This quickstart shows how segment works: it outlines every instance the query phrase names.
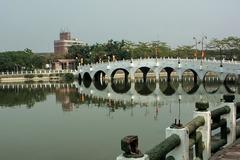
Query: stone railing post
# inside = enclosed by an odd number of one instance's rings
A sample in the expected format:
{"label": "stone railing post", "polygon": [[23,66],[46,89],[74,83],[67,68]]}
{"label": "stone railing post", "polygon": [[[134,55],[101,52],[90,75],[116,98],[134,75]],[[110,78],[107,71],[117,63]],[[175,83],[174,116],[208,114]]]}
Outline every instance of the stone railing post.
{"label": "stone railing post", "polygon": [[172,150],[172,151],[168,153],[166,157],[172,157],[177,160],[189,160],[189,133],[187,129],[187,128],[168,127],[167,129],[166,127],[166,138],[172,135],[173,134],[175,134],[179,136],[181,141],[179,146],[178,146]]}
{"label": "stone railing post", "polygon": [[236,123],[237,125],[236,120],[236,107],[234,102],[233,102],[235,98],[235,96],[233,95],[225,95],[223,96],[224,102],[222,105],[227,106],[230,108],[230,112],[227,114],[222,115],[222,117],[226,119],[227,123],[227,127],[230,129],[230,133],[227,136],[227,144],[225,145],[229,145],[233,143],[236,139]]}
{"label": "stone railing post", "polygon": [[155,72],[156,82],[159,83],[159,76],[160,78],[159,72]]}
{"label": "stone railing post", "polygon": [[211,156],[211,112],[207,110],[209,107],[209,103],[207,102],[197,102],[195,106],[196,107],[196,111],[194,111],[194,113],[193,117],[201,116],[204,117],[205,122],[203,126],[200,126],[197,130],[197,131],[201,132],[202,136],[202,140],[204,144],[203,157],[204,160],[206,159],[206,160],[210,158]]}

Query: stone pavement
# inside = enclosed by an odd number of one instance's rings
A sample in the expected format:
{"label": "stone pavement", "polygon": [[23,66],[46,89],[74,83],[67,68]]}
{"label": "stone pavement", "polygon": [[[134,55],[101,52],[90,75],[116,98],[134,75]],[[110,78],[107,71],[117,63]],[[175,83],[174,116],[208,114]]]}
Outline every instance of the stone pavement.
{"label": "stone pavement", "polygon": [[214,156],[209,159],[212,160],[240,160],[240,139],[238,139],[234,144],[230,145],[230,146],[223,149],[214,154]]}

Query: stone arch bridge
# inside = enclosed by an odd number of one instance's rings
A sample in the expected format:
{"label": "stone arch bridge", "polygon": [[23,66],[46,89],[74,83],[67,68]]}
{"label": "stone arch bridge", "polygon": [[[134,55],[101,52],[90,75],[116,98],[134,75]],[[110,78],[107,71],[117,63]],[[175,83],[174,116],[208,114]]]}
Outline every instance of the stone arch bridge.
{"label": "stone arch bridge", "polygon": [[126,82],[130,76],[131,81],[134,81],[135,77],[135,74],[138,69],[142,71],[144,81],[146,81],[147,74],[151,70],[153,71],[157,80],[159,80],[159,75],[161,71],[165,70],[167,73],[167,80],[170,81],[171,73],[175,71],[180,81],[182,78],[182,76],[185,71],[191,71],[194,76],[194,81],[203,80],[207,73],[211,72],[215,72],[218,76],[221,81],[224,81],[229,74],[233,74],[238,77],[240,73],[240,63],[235,61],[228,61],[224,60],[220,61],[219,60],[195,59],[191,59],[185,58],[187,59],[173,58],[149,58],[145,59],[134,59],[110,62],[91,64],[86,65],[78,67],[78,71],[77,73],[80,80],[89,80],[98,81],[102,79],[102,77],[108,77],[108,80],[112,80],[117,71],[122,70],[125,76]]}

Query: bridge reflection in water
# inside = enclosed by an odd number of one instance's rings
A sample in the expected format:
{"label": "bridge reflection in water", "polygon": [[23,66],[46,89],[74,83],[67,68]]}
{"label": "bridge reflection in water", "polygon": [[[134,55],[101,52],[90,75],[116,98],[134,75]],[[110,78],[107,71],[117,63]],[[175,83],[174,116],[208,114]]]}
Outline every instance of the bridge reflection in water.
{"label": "bridge reflection in water", "polygon": [[199,98],[199,96],[215,94],[219,95],[220,97],[224,94],[229,93],[238,93],[239,91],[236,81],[230,80],[226,81],[222,84],[219,80],[209,77],[203,83],[197,82],[193,79],[189,77],[190,78],[186,78],[180,82],[176,79],[175,81],[167,81],[166,79],[162,79],[158,82],[155,81],[155,79],[147,79],[146,82],[140,79],[135,82],[131,82],[121,79],[117,79],[109,83],[106,81],[79,81],[79,87],[77,84],[80,93],[93,96],[107,99],[111,99],[127,101],[132,101],[137,98],[143,101],[148,100],[152,101],[157,97],[161,97],[165,99],[164,97],[184,95],[192,95],[192,99],[196,99],[193,97]]}
{"label": "bridge reflection in water", "polygon": [[[63,141],[62,145],[75,146],[71,148],[81,148],[80,154],[83,155],[83,159],[98,159],[103,160],[108,159],[112,159],[120,153],[119,144],[119,139],[130,133],[134,134],[138,134],[141,139],[142,143],[141,147],[142,151],[147,150],[165,138],[165,128],[171,125],[176,118],[181,119],[182,123],[189,122],[192,118],[194,107],[194,103],[201,100],[210,102],[210,110],[217,107],[221,100],[223,95],[230,92],[236,94],[236,101],[240,101],[239,94],[239,88],[236,83],[229,81],[224,84],[219,83],[216,79],[209,78],[203,83],[195,83],[191,78],[187,77],[180,82],[173,78],[170,82],[161,79],[157,82],[149,77],[145,83],[140,79],[133,83],[125,83],[125,80],[115,79],[112,84],[106,81],[98,82],[74,82],[74,84],[40,83],[36,84],[0,84],[0,107],[6,107],[19,108],[19,106],[26,106],[34,111],[30,113],[34,117],[39,117],[39,123],[24,115],[30,115],[29,112],[21,112],[28,121],[33,123],[29,128],[36,126],[40,130],[31,130],[28,134],[43,136],[41,140],[43,139],[47,140],[46,144],[53,145],[55,149],[59,149],[59,138],[55,141],[37,132],[43,130],[55,136],[62,136],[62,140],[73,136],[73,141]],[[8,121],[14,111],[12,111],[4,118],[5,110],[2,109],[2,123]],[[14,130],[16,122],[22,120],[15,116],[12,122],[13,130],[12,134],[17,133],[20,128]],[[101,157],[91,154],[93,149],[98,149]],[[69,150],[59,150],[58,154],[65,153]],[[85,144],[90,142],[91,148],[86,148]],[[79,159],[79,149],[74,156]],[[34,139],[37,147],[41,143]],[[62,114],[59,110],[63,110],[66,114]],[[33,141],[30,136],[29,142]],[[24,134],[26,129],[23,126]],[[45,118],[44,126],[42,122]],[[3,131],[8,129],[3,127]],[[9,138],[7,144],[12,139]],[[46,148],[42,144],[41,148]],[[4,149],[4,154],[8,151]],[[109,153],[104,152],[108,149]],[[52,101],[56,101],[55,105]],[[58,118],[54,117],[58,114]],[[18,133],[15,137],[19,137]],[[24,140],[24,144],[28,144]],[[71,112],[70,114],[65,112]]]}
{"label": "bridge reflection in water", "polygon": [[[114,111],[114,107],[121,107],[125,108],[133,106],[137,104],[148,106],[158,106],[162,104],[171,104],[171,102],[175,103],[177,99],[181,96],[181,103],[191,102],[193,103],[200,100],[205,101],[209,101],[215,104],[219,103],[223,94],[230,93],[239,94],[239,88],[235,81],[226,81],[223,85],[215,79],[209,79],[202,83],[195,83],[192,79],[188,79],[178,82],[177,80],[168,82],[168,81],[161,80],[157,82],[153,79],[148,79],[146,82],[139,80],[134,83],[126,82],[123,80],[119,79],[112,82],[114,83],[109,83],[106,81],[100,81],[92,82],[90,81],[74,82],[74,84],[53,84],[49,83],[45,84],[0,84],[0,95],[2,98],[0,106],[5,106],[26,105],[29,109],[37,102],[44,101],[48,94],[56,93],[56,101],[62,103],[63,111],[71,111],[75,108],[79,108],[80,105],[87,103],[87,104],[96,103],[97,106],[104,106],[113,107],[110,109]],[[16,101],[11,101],[13,97]]]}

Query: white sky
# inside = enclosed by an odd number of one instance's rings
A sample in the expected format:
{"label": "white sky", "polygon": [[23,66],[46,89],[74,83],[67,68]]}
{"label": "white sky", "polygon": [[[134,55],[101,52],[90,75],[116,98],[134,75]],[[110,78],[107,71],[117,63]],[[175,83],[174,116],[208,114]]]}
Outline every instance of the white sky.
{"label": "white sky", "polygon": [[207,36],[209,40],[213,38],[221,38],[229,36],[240,36],[240,0],[0,0],[0,51],[11,50],[22,50],[25,48],[29,48],[36,52],[53,52],[53,41],[59,37],[60,30],[64,28],[71,32],[73,37],[78,38],[90,44],[97,42],[105,42],[110,39],[118,40],[125,39],[136,42],[141,41],[149,41],[158,40],[166,42],[173,47],[185,44],[187,45],[195,43],[192,38],[194,35],[200,39],[203,34]]}

